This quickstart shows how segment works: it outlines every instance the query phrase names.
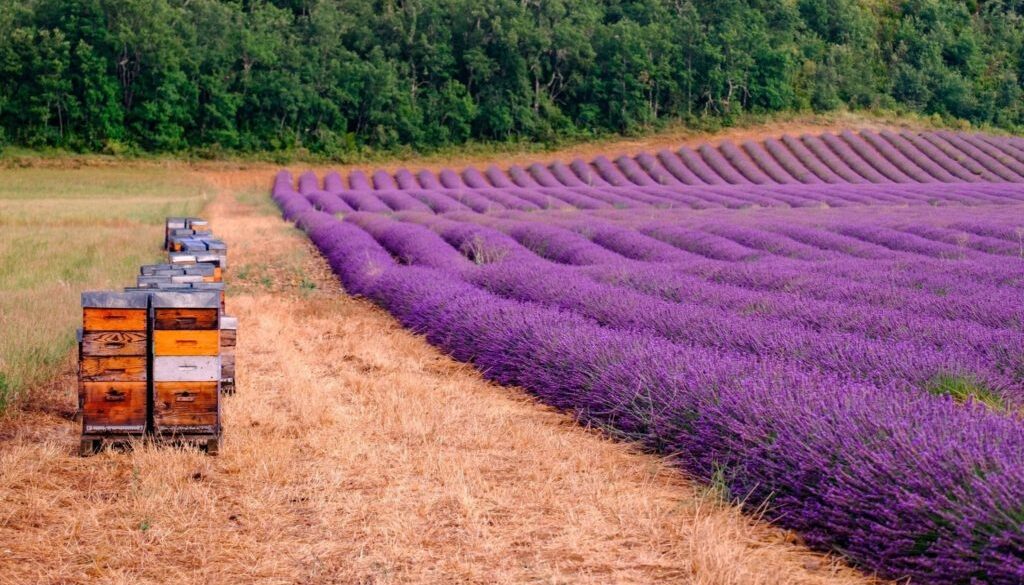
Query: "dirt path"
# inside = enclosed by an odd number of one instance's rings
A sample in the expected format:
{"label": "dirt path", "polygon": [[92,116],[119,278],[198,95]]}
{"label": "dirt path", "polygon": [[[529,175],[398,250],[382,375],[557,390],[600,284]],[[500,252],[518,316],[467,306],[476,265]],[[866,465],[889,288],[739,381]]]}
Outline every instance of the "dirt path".
{"label": "dirt path", "polygon": [[241,204],[227,188],[205,213],[231,249],[229,312],[239,316],[238,394],[225,400],[225,443],[221,457],[149,446],[82,459],[75,455],[77,426],[67,418],[76,387],[71,369],[44,392],[38,407],[0,425],[0,584],[57,583],[567,583],[828,584],[865,583],[865,579],[798,545],[793,536],[742,515],[658,460],[576,425],[572,419],[536,403],[521,390],[492,386],[471,369],[448,359],[368,303],[346,296],[303,236],[266,208]]}

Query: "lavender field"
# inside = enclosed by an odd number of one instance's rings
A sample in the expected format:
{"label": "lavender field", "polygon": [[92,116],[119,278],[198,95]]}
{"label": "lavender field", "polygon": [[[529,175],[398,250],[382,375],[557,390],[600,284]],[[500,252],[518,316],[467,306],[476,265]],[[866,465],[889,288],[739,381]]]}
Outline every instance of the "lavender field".
{"label": "lavender field", "polygon": [[673,457],[687,474],[715,483],[752,509],[764,507],[770,520],[797,531],[814,547],[838,552],[869,572],[919,583],[1019,583],[1024,581],[1024,168],[1024,140],[972,134],[888,132],[793,137],[622,157],[522,167],[316,176],[279,174],[272,195],[287,217],[308,233],[349,292],[372,299],[430,342],[501,383],[523,386],[548,404],[573,412],[584,422]]}

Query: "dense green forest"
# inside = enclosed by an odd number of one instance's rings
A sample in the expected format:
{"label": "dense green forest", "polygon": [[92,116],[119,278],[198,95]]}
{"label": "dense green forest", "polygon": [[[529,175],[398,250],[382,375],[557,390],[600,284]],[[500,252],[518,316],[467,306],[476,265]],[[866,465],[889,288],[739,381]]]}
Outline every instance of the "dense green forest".
{"label": "dense green forest", "polygon": [[115,152],[246,152],[303,149],[331,157],[367,149],[430,149],[470,141],[551,141],[617,132],[630,133],[677,121],[728,120],[750,113],[880,108],[941,115],[1012,129],[1024,128],[1024,0],[337,0],[0,0],[0,144]]}

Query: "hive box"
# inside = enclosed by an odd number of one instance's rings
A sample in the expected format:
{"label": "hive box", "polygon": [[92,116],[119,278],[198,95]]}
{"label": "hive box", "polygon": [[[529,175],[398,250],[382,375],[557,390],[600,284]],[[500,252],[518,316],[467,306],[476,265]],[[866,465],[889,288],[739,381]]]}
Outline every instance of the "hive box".
{"label": "hive box", "polygon": [[142,435],[147,431],[148,385],[148,351],[149,329],[147,319],[150,294],[143,292],[84,292],[82,296],[83,323],[79,359],[79,399],[82,417],[82,450],[92,452],[103,439]]}
{"label": "hive box", "polygon": [[170,241],[169,241],[172,231],[179,229],[185,229],[186,225],[186,218],[178,217],[167,217],[165,223],[165,229],[164,250],[169,249]]}
{"label": "hive box", "polygon": [[219,382],[220,378],[220,295],[218,291],[199,291],[183,292],[159,290],[152,294],[150,305],[152,327],[153,383],[152,397],[153,407],[153,433],[159,436],[206,440],[207,450],[215,453],[219,444],[220,426]]}
{"label": "hive box", "polygon": [[235,360],[235,354],[237,339],[237,327],[238,323],[236,317],[221,316],[221,336],[220,340],[221,360],[221,372],[220,377],[222,393],[227,394],[234,394],[236,387]]}

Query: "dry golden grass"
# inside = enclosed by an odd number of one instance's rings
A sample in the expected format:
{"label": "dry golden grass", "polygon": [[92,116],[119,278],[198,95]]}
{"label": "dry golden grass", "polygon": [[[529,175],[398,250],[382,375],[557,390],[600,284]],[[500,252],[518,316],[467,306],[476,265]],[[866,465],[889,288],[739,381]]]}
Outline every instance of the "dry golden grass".
{"label": "dry golden grass", "polygon": [[[245,171],[221,167],[192,169],[187,176],[216,186],[220,194],[204,213],[231,248],[228,309],[240,319],[238,354],[239,391],[224,402],[225,438],[221,456],[212,458],[192,449],[159,448],[146,444],[85,459],[76,456],[78,426],[69,420],[76,393],[72,359],[66,358],[62,375],[36,388],[33,402],[0,419],[0,584],[415,583],[525,583],[860,584],[874,582],[832,558],[809,552],[794,535],[761,522],[720,501],[714,491],[688,481],[666,462],[578,426],[570,416],[552,411],[521,390],[491,385],[471,368],[448,359],[370,303],[344,295],[313,247],[266,202],[271,168]],[[146,236],[155,247],[159,234]]]}

